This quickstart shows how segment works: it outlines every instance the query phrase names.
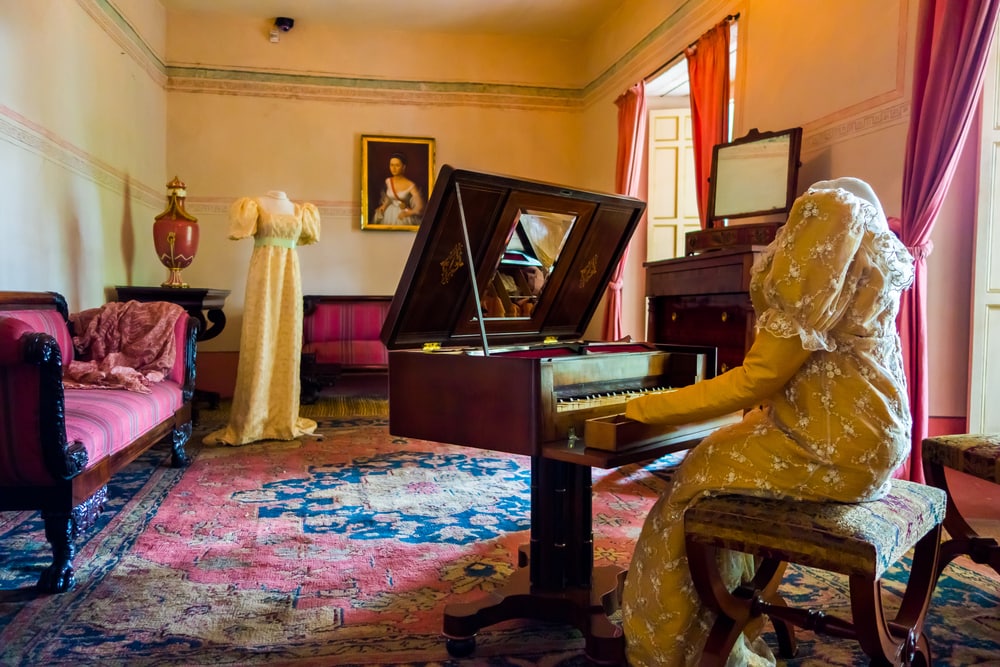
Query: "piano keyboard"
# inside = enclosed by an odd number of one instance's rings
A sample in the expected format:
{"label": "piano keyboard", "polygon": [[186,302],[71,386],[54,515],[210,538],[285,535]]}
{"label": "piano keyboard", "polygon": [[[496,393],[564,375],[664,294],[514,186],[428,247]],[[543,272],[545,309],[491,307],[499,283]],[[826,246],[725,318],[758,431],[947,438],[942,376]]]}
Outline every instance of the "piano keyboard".
{"label": "piano keyboard", "polygon": [[599,394],[558,398],[556,402],[556,412],[558,413],[616,406],[623,406],[630,399],[645,395],[669,392],[676,389],[669,387],[651,387],[642,389],[634,389],[617,392],[610,392]]}

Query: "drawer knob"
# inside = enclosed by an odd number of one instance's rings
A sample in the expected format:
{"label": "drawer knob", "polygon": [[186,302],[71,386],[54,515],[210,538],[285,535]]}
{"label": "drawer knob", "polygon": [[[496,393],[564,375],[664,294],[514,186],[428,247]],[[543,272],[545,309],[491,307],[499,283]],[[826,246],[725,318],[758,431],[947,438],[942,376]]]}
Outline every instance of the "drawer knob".
{"label": "drawer knob", "polygon": [[675,311],[674,310],[671,314],[671,321],[677,321],[678,317],[678,313]]}
{"label": "drawer knob", "polygon": [[721,320],[722,322],[726,322],[728,319],[728,313],[726,312],[722,312],[721,315]]}
{"label": "drawer knob", "polygon": [[722,363],[720,367],[720,373],[724,373],[728,371],[729,369],[728,364],[724,363]]}

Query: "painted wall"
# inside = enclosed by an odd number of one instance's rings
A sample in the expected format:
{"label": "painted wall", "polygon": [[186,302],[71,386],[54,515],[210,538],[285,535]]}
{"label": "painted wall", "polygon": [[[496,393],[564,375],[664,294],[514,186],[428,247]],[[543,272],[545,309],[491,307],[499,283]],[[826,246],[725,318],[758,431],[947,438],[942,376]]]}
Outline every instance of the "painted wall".
{"label": "painted wall", "polygon": [[158,73],[150,54],[165,49],[164,15],[158,2],[133,2],[137,22],[146,27],[141,47],[136,33],[115,14],[109,14],[96,3],[67,0],[0,0],[0,177],[9,196],[0,198],[0,213],[6,241],[0,245],[0,286],[4,289],[41,289],[62,292],[73,310],[103,303],[107,286],[130,281],[141,284],[158,278],[148,221],[162,209],[166,151],[166,106],[165,77]]}
{"label": "painted wall", "polygon": [[[800,125],[806,130],[800,188],[819,178],[849,174],[871,180],[890,215],[898,214],[906,134],[916,0],[777,3],[760,0],[631,0],[584,42],[474,35],[347,31],[300,22],[275,45],[267,40],[269,21],[169,14],[154,0],[0,0],[0,173],[11,195],[0,202],[8,242],[0,250],[0,288],[60,290],[74,309],[99,305],[115,283],[158,284],[166,274],[155,258],[150,233],[153,216],[164,206],[164,184],[177,174],[188,186],[188,210],[200,219],[202,247],[184,277],[194,285],[231,289],[226,332],[200,347],[201,360],[236,357],[250,243],[227,240],[227,208],[236,197],[278,188],[321,207],[321,243],[299,250],[306,293],[380,294],[393,291],[414,235],[408,232],[360,230],[360,136],[370,134],[435,137],[437,162],[602,190],[613,189],[617,115],[614,101],[628,86],[659,68],[726,14],[741,13],[736,133]],[[949,230],[931,260],[931,313],[946,307],[949,318],[931,322],[931,415],[962,416],[967,379],[968,241],[973,217],[974,167],[963,169],[938,230]],[[637,339],[644,336],[642,234],[637,235],[626,270],[625,331]]]}

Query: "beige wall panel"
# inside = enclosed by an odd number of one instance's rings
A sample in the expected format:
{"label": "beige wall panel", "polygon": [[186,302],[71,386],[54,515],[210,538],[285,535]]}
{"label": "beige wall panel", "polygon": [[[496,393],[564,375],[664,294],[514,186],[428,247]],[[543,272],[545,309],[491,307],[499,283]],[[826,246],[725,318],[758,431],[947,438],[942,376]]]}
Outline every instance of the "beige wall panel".
{"label": "beige wall panel", "polygon": [[170,64],[231,68],[290,74],[308,74],[359,77],[401,81],[525,84],[577,89],[586,83],[580,65],[579,51],[575,44],[566,40],[488,35],[430,34],[407,31],[402,23],[397,30],[376,31],[342,30],[334,26],[297,21],[291,31],[281,34],[279,43],[270,43],[268,34],[273,21],[202,13],[196,17],[170,12],[167,54]]}
{"label": "beige wall panel", "polygon": [[[776,130],[804,124],[835,114],[849,112],[857,105],[869,105],[887,96],[894,98],[901,95],[906,52],[907,9],[912,0],[845,0],[837,2],[782,2],[751,0],[746,23],[740,22],[741,34],[745,27],[748,38],[746,85],[748,93],[740,103],[745,119],[745,129]],[[766,96],[752,93],[767,90]]]}
{"label": "beige wall panel", "polygon": [[1,219],[23,221],[26,242],[0,247],[0,286],[61,291],[74,308],[97,306],[105,300],[107,285],[152,278],[138,265],[140,257],[153,253],[148,230],[163,200],[165,141],[165,93],[145,67],[120,48],[114,22],[94,19],[89,3],[43,0],[27,3],[11,0],[0,3],[1,48],[5,52],[0,60],[0,134],[6,183],[17,195],[0,200]]}
{"label": "beige wall panel", "polygon": [[[110,4],[115,7],[131,28],[137,33],[148,48],[161,62],[165,62],[167,25],[165,11],[159,0],[109,0]],[[76,0],[80,2],[97,4],[96,0]]]}

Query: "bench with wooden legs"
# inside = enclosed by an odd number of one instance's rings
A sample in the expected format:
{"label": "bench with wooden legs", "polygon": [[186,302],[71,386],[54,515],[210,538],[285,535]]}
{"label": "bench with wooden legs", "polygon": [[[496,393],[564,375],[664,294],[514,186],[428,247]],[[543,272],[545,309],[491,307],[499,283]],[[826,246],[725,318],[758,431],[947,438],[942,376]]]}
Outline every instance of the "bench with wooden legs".
{"label": "bench with wooden legs", "polygon": [[[739,635],[768,616],[775,625],[780,655],[791,658],[796,650],[794,627],[858,641],[873,665],[931,665],[931,655],[923,624],[935,581],[946,498],[940,488],[894,479],[890,492],[880,500],[855,504],[824,503],[768,499],[731,495],[702,498],[686,510],[684,517],[687,555],[694,583],[703,602],[719,614],[707,641],[701,665],[724,665]],[[787,562],[848,575],[850,590],[851,619],[840,618],[821,609],[790,608],[778,591]],[[725,586],[718,566],[718,551],[728,549],[755,555],[759,563],[754,579],[732,591]],[[896,616],[890,619],[883,608],[881,580],[886,571],[913,549],[913,556],[906,590]]]}

